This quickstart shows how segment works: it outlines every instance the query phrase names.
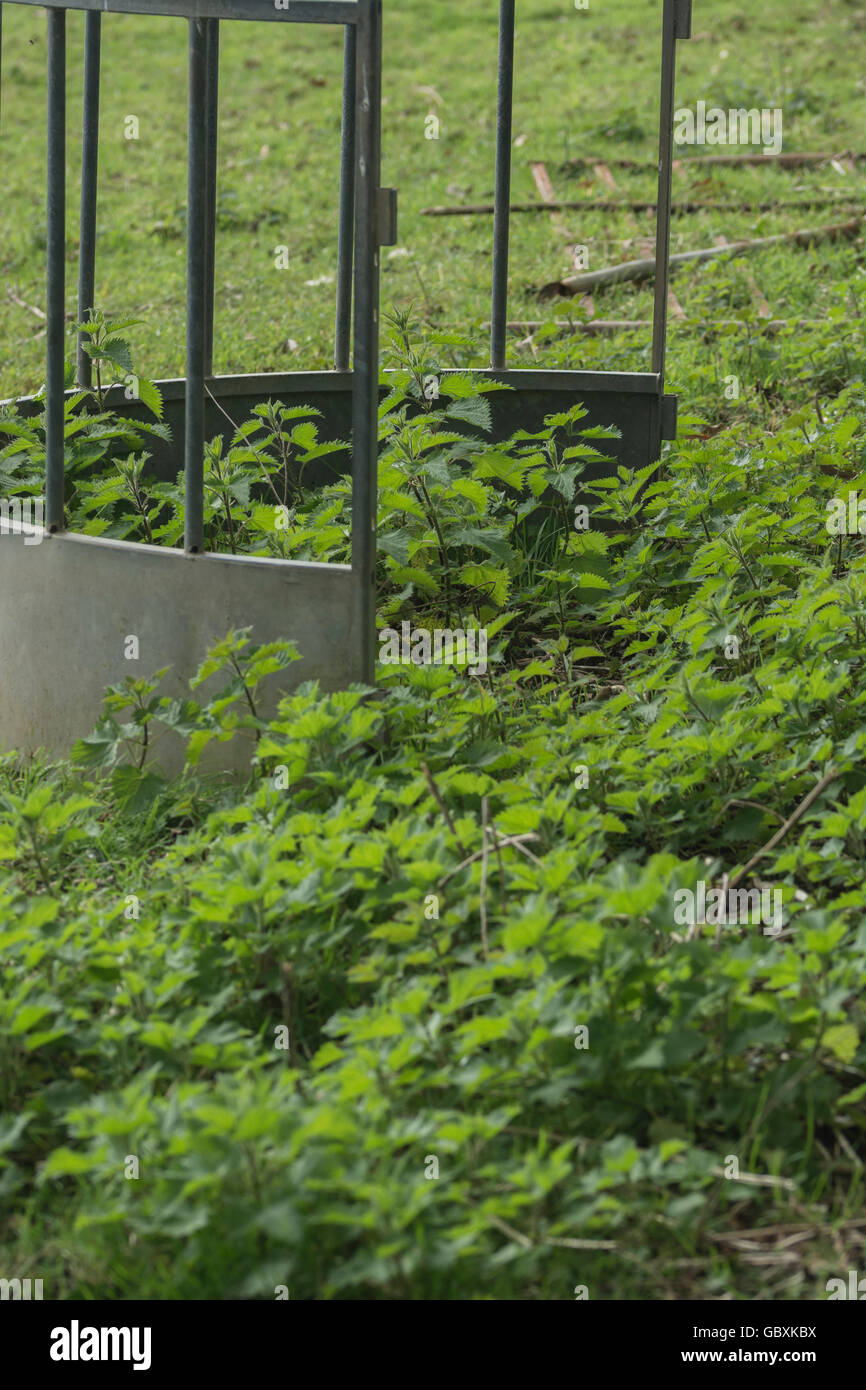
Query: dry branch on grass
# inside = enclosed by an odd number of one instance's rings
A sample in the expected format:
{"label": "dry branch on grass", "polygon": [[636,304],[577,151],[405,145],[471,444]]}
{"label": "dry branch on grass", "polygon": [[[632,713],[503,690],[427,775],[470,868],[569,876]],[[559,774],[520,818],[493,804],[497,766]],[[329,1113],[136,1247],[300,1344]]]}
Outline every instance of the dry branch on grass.
{"label": "dry branch on grass", "polygon": [[[826,195],[791,200],[742,201],[708,200],[689,200],[672,203],[671,215],[683,215],[706,211],[772,212],[833,206],[839,206],[845,209],[854,204],[854,198]],[[553,212],[567,210],[599,212],[656,212],[656,199],[630,200],[616,199],[549,200],[534,202],[515,202],[508,205],[511,213]],[[436,205],[421,209],[421,215],[441,217],[449,216],[490,215],[495,211],[495,203]]]}
{"label": "dry branch on grass", "polygon": [[[791,244],[807,246],[841,237],[853,237],[861,230],[862,214],[845,222],[737,242],[675,254],[669,258],[671,270],[686,264],[705,262],[718,256],[732,257],[753,253],[776,245]],[[654,278],[656,265],[654,258],[645,258],[547,283],[535,293],[542,299],[560,296],[571,296],[625,281],[638,281]]]}
{"label": "dry branch on grass", "polygon": [[[516,334],[531,335],[545,328],[552,327],[562,334],[610,335],[628,331],[648,331],[652,329],[652,321],[648,319],[633,320],[591,319],[586,321],[559,320],[514,320],[507,323],[507,330]],[[789,326],[801,329],[822,327],[825,321],[820,319],[762,319],[757,322],[732,319],[704,320],[694,320],[686,318],[680,321],[683,327],[699,333],[711,333],[726,329],[755,330],[772,336]],[[845,321],[835,326],[840,327],[852,326],[852,321]],[[482,331],[489,331],[489,322],[482,325]]]}
{"label": "dry branch on grass", "polygon": [[[723,166],[776,165],[783,167],[794,168],[843,161],[856,162],[866,159],[865,152],[844,151],[840,152],[820,152],[790,153],[774,155],[761,154],[707,155],[678,156],[676,161],[684,166],[691,164]],[[641,161],[624,158],[606,160],[617,168],[630,169],[655,170],[657,166],[654,160]],[[599,156],[578,156],[567,160],[568,167],[578,168],[599,164]]]}
{"label": "dry branch on grass", "polygon": [[37,317],[41,320],[45,320],[45,314],[42,309],[25,301],[15,292],[10,288],[7,292],[8,299],[17,306],[29,312]]}

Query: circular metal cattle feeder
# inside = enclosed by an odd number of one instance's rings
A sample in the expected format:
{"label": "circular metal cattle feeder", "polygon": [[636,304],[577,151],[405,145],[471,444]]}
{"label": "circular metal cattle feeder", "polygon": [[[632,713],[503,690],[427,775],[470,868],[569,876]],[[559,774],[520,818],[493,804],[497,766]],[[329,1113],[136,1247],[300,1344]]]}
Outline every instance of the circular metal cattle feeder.
{"label": "circular metal cattle feeder", "polygon": [[[45,533],[40,544],[3,526],[0,540],[0,646],[19,658],[7,671],[0,701],[0,748],[27,751],[42,747],[60,755],[94,726],[105,688],[129,676],[125,639],[137,636],[142,674],[170,666],[164,691],[182,698],[208,647],[232,628],[251,627],[254,642],[293,639],[303,657],[272,683],[269,699],[312,677],[326,690],[375,681],[375,602],[380,246],[396,243],[396,192],[380,186],[382,37],[382,0],[48,0],[6,0],[47,8],[47,295]],[[72,534],[64,525],[66,20],[69,9],[86,12],[78,298],[79,322],[93,309],[96,236],[100,48],[102,13],[169,15],[187,19],[189,49],[185,379],[159,381],[173,444],[153,440],[151,467],[161,477],[174,478],[184,460],[186,533],[183,550]],[[341,25],[345,31],[334,370],[221,376],[212,371],[220,24],[222,20]],[[587,425],[616,425],[622,437],[609,446],[619,464],[640,468],[660,458],[661,440],[675,437],[676,398],[664,393],[664,374],[676,39],[689,37],[690,0],[664,0],[652,371],[634,373],[505,369],[515,0],[500,0],[494,239],[490,366],[472,370],[514,388],[491,395],[494,439],[507,439],[518,428],[538,429],[545,415],[581,402],[588,411]],[[351,439],[352,565],[312,563],[203,553],[203,473],[205,440],[230,431],[225,417],[245,418],[265,399],[318,408],[323,439]],[[105,392],[106,406],[131,419],[146,419],[147,410],[117,386]],[[91,387],[91,361],[78,342],[78,386]],[[242,766],[244,752],[231,743],[217,746],[224,764]],[[31,397],[16,403],[24,412],[39,408]],[[178,766],[180,745],[163,765]]]}

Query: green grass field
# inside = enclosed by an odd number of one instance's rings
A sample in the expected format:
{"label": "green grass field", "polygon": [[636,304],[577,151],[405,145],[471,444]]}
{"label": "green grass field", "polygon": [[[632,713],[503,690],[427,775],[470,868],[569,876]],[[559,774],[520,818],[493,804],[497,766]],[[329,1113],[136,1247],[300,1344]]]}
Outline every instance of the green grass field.
{"label": "green grass field", "polygon": [[[98,732],[61,763],[3,753],[0,780],[0,1277],[43,1278],[46,1299],[291,1299],[824,1300],[828,1281],[864,1267],[866,868],[866,531],[828,535],[827,504],[866,492],[866,276],[862,235],[689,267],[673,277],[667,389],[680,394],[681,429],[639,510],[640,475],[605,479],[591,495],[604,528],[572,531],[569,513],[581,467],[552,423],[541,441],[450,452],[445,400],[420,419],[385,422],[380,478],[380,622],[476,620],[490,630],[490,668],[479,680],[444,666],[382,668],[382,699],[302,688],[268,721],[248,712],[258,675],[244,646],[219,654],[230,700],[189,713],[190,755],[184,776],[166,779],[141,731],[179,720],[148,683],[110,699]],[[215,353],[219,373],[329,367],[333,327],[342,37],[336,32],[223,24]],[[467,365],[484,364],[493,219],[422,217],[422,208],[492,198],[497,4],[385,0],[384,183],[400,189],[400,243],[383,257],[382,311],[413,311],[418,362],[435,364],[449,333],[463,334]],[[97,305],[112,316],[135,315],[135,363],[153,379],[183,373],[186,26],[182,21],[104,17]],[[513,199],[537,200],[530,162],[542,162],[560,199],[653,198],[661,5],[644,0],[519,0]],[[694,2],[693,40],[680,46],[677,106],[782,107],[785,153],[862,149],[866,20],[856,4]],[[652,283],[594,292],[591,306],[534,292],[571,271],[570,244],[588,245],[591,270],[646,254],[655,223],[651,214],[564,211],[513,216],[510,318],[546,326],[510,337],[512,364],[648,370],[649,334],[567,335],[569,320],[650,318]],[[44,377],[44,13],[3,6],[1,396],[36,391]],[[866,162],[712,170],[684,152],[673,199],[779,202],[771,211],[708,210],[673,220],[672,252],[840,221],[862,211]],[[780,893],[781,929],[676,919],[677,895],[704,884]],[[344,485],[294,498],[295,556],[342,560],[349,521]],[[70,16],[68,324],[75,325],[76,183],[83,22]],[[0,416],[0,486],[35,491],[39,439],[11,434],[12,411]],[[201,777],[194,755],[210,738],[247,738],[251,772],[243,784]],[[134,527],[109,472],[84,499],[94,526]],[[244,549],[262,540],[242,478],[231,502]],[[552,493],[548,525],[527,536],[517,518]],[[765,317],[818,322],[766,335]],[[289,270],[274,269],[279,244],[290,246]],[[780,204],[826,198],[804,212]]]}
{"label": "green grass field", "polygon": [[[243,23],[223,25],[215,359],[217,372],[326,368],[332,361],[342,35],[329,27],[258,30]],[[421,316],[440,327],[473,331],[483,363],[490,290],[492,219],[421,217],[425,206],[492,199],[498,6],[494,2],[464,6],[406,0],[385,10],[383,141],[383,181],[400,192],[400,244],[383,256],[382,305],[414,301]],[[104,23],[96,302],[114,316],[140,315],[139,355],[151,376],[181,375],[183,371],[186,33],[184,21],[114,16]],[[569,1],[523,0],[518,16],[513,199],[537,200],[529,162],[543,161],[560,198],[654,197],[661,17],[657,4],[619,0],[578,12]],[[857,147],[863,94],[858,57],[864,21],[856,5],[768,4],[757,13],[723,0],[711,11],[696,5],[692,40],[680,47],[677,104],[691,107],[703,95],[722,107],[783,107],[785,152]],[[27,303],[40,307],[44,293],[44,11],[12,5],[4,23],[4,190],[3,281]],[[568,302],[540,312],[532,290],[569,271],[568,240],[589,246],[591,269],[633,257],[654,233],[653,214],[564,213],[564,236],[543,213],[513,220],[510,311],[513,319],[568,315]],[[802,256],[770,254],[750,265],[775,317],[822,318],[833,287],[853,273],[855,255],[848,246],[824,246]],[[842,176],[829,167],[792,172],[686,170],[675,179],[674,199],[863,197],[865,166]],[[44,377],[44,341],[36,316],[5,298],[0,301],[0,393],[9,396],[36,389]],[[717,234],[732,240],[835,220],[832,208],[800,214],[708,213],[675,219],[672,251],[710,245]],[[76,194],[80,147],[83,15],[69,17],[68,322],[75,323]],[[719,276],[689,270],[674,286],[688,317],[737,317],[755,298],[744,271]],[[581,339],[556,348],[541,343],[538,360],[588,367],[645,366],[647,344],[640,334],[623,343]],[[648,318],[652,288],[621,286],[599,298],[596,317]],[[573,156],[646,160],[649,173],[617,174],[613,193],[588,171],[563,168]],[[671,324],[671,390],[684,389],[693,355],[687,333]],[[275,246],[290,247],[290,267],[276,270]],[[440,120],[439,140],[424,138],[430,112]],[[129,115],[137,117],[139,139],[125,139]]]}

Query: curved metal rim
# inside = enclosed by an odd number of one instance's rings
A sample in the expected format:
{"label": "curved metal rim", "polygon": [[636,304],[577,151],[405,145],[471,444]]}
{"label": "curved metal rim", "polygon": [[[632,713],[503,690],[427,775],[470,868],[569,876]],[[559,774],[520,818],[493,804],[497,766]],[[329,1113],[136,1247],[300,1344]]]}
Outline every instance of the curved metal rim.
{"label": "curved metal rim", "polygon": [[79,11],[97,11],[101,13],[128,13],[190,19],[216,19],[273,22],[316,23],[341,25],[358,23],[360,13],[368,9],[375,0],[289,0],[284,9],[258,0],[62,0],[62,4],[51,0],[5,0],[5,3],[34,6],[44,9]]}
{"label": "curved metal rim", "polygon": [[[639,394],[658,395],[660,391],[659,375],[651,372],[618,372],[563,369],[519,368],[494,369],[489,367],[443,368],[440,375],[477,376],[484,379],[501,381],[516,391],[546,389],[580,392],[633,392]],[[352,371],[307,371],[216,375],[206,379],[207,388],[218,398],[262,394],[263,400],[270,393],[289,392],[293,393],[330,391],[351,393],[353,384]],[[185,397],[186,381],[182,376],[155,380],[164,400],[181,400]],[[37,392],[26,396],[0,398],[0,406],[32,404],[40,398]],[[105,399],[112,402],[126,390],[121,382],[104,388]],[[65,393],[67,399],[81,393],[81,387],[71,387]],[[392,369],[386,369],[383,374],[386,380]]]}

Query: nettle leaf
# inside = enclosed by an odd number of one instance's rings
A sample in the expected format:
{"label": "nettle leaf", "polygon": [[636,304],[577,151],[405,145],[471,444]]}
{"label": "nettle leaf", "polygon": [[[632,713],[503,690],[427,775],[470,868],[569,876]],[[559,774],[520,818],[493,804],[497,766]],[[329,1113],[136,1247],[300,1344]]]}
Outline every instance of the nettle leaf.
{"label": "nettle leaf", "polygon": [[469,1021],[458,1028],[457,1033],[461,1040],[463,1052],[469,1053],[504,1038],[510,1030],[510,1021],[508,1017],[480,1017]]}
{"label": "nettle leaf", "polygon": [[443,445],[466,446],[467,441],[463,435],[452,431],[423,429],[423,432],[416,436],[419,441],[424,452],[428,454],[430,450],[439,448]]}
{"label": "nettle leaf", "polygon": [[407,565],[410,557],[410,543],[414,533],[407,527],[390,530],[382,530],[377,537],[377,548],[386,555],[390,556],[402,566]]}
{"label": "nettle leaf", "polygon": [[440,582],[436,576],[421,568],[408,566],[392,560],[391,565],[391,576],[394,583],[409,586],[414,589],[416,587],[431,595],[439,592]]}
{"label": "nettle leaf", "polygon": [[125,815],[132,816],[143,815],[148,811],[158,795],[165,790],[166,784],[165,779],[152,771],[139,769],[130,765],[125,765],[114,769],[110,780],[120,808]]}
{"label": "nettle leaf", "polygon": [[106,319],[102,324],[102,328],[105,334],[109,336],[114,336],[124,332],[128,328],[141,325],[145,321],[138,318],[127,318],[117,319]]}
{"label": "nettle leaf", "polygon": [[381,502],[382,507],[391,512],[404,512],[422,521],[426,521],[425,511],[421,503],[415,495],[405,491],[387,490],[382,493]]}
{"label": "nettle leaf", "polygon": [[55,788],[51,784],[46,782],[30,791],[25,798],[21,807],[21,814],[24,819],[30,821],[38,821],[53,802],[56,794]]}
{"label": "nettle leaf", "polygon": [[501,452],[487,452],[475,463],[473,471],[476,478],[494,478],[506,483],[517,490],[521,489],[528,464],[525,461]]}
{"label": "nettle leaf", "polygon": [[462,567],[459,576],[462,582],[478,590],[488,599],[498,606],[502,606],[507,600],[510,590],[511,581],[509,571],[482,564],[467,564]]}
{"label": "nettle leaf", "polygon": [[558,492],[570,503],[573,498],[576,481],[583,471],[580,465],[571,465],[549,470],[546,475],[546,482]]}
{"label": "nettle leaf", "polygon": [[586,427],[579,432],[582,439],[599,439],[616,440],[622,438],[622,431],[616,426],[598,426]]}
{"label": "nettle leaf", "polygon": [[34,1117],[33,1113],[25,1110],[17,1116],[0,1117],[0,1155],[16,1147],[26,1128]]}
{"label": "nettle leaf", "polygon": [[513,549],[500,529],[491,526],[484,528],[464,526],[450,531],[448,536],[449,542],[482,550],[505,563],[509,562],[513,556]]}
{"label": "nettle leaf", "polygon": [[447,418],[463,420],[479,428],[489,434],[492,430],[492,414],[489,402],[482,397],[478,396],[462,400],[447,408],[445,414]]}
{"label": "nettle leaf", "polygon": [[469,478],[457,478],[451,483],[452,491],[467,498],[472,504],[475,512],[478,516],[484,515],[487,510],[490,493],[488,489],[475,479]]}
{"label": "nettle leaf", "polygon": [[138,376],[137,381],[137,391],[139,398],[158,419],[162,420],[163,410],[163,398],[161,392],[154,382]]}
{"label": "nettle leaf", "polygon": [[841,1024],[832,1026],[825,1031],[821,1040],[822,1046],[827,1048],[837,1059],[846,1064],[850,1064],[856,1055],[859,1047],[859,1034],[854,1024]]}
{"label": "nettle leaf", "polygon": [[48,1016],[56,1012],[57,1004],[53,999],[45,1003],[31,1002],[25,1004],[16,1011],[12,1020],[9,1031],[12,1036],[27,1033]]}
{"label": "nettle leaf", "polygon": [[55,1177],[77,1175],[92,1172],[103,1167],[109,1151],[105,1145],[95,1150],[84,1152],[78,1152],[65,1147],[57,1148],[45,1162],[40,1173],[40,1181]]}
{"label": "nettle leaf", "polygon": [[440,395],[455,399],[469,399],[476,398],[484,383],[483,379],[477,378],[465,373],[453,372],[445,372],[441,377],[439,383]]}
{"label": "nettle leaf", "polygon": [[426,458],[417,467],[417,477],[428,479],[446,488],[450,487],[452,480],[452,469],[445,454],[436,454]]}
{"label": "nettle leaf", "polygon": [[596,574],[588,571],[581,571],[575,576],[581,588],[585,589],[602,590],[609,590],[611,587],[610,581],[600,574]]}
{"label": "nettle leaf", "polygon": [[581,403],[577,403],[566,411],[553,413],[544,417],[545,429],[543,433],[549,437],[552,432],[559,428],[563,428],[577,423],[587,415],[587,410]]}
{"label": "nettle leaf", "polygon": [[129,343],[124,339],[119,337],[113,337],[107,339],[98,345],[90,344],[85,345],[85,349],[95,358],[108,361],[125,375],[134,374],[134,370]]}
{"label": "nettle leaf", "polygon": [[0,861],[16,860],[19,856],[18,834],[15,827],[7,822],[0,822]]}
{"label": "nettle leaf", "polygon": [[596,461],[612,461],[612,456],[608,455],[588,444],[581,444],[566,448],[563,452],[562,456],[563,460],[572,459],[578,459]]}

